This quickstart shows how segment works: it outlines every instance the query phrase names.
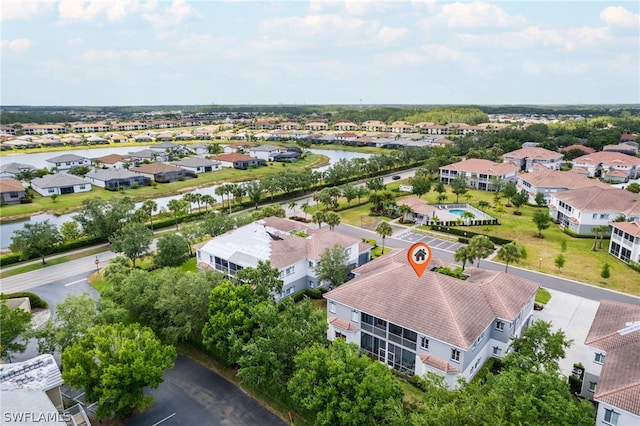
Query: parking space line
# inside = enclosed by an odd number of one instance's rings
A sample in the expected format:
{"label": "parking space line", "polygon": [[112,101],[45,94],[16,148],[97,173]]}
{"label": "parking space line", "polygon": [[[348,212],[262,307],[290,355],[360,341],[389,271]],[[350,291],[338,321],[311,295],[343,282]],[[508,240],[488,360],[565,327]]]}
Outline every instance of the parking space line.
{"label": "parking space line", "polygon": [[175,411],[174,413],[155,423],[151,426],[156,426],[171,418],[176,415]]}
{"label": "parking space line", "polygon": [[86,281],[86,278],[82,278],[84,279],[79,280],[69,283],[68,283],[64,285],[65,287],[68,286],[76,284],[81,282]]}

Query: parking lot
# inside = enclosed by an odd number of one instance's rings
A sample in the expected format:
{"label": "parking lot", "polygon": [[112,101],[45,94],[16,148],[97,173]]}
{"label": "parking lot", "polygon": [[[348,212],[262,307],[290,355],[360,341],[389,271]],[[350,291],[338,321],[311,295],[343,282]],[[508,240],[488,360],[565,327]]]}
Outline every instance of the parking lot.
{"label": "parking lot", "polygon": [[454,252],[458,248],[462,246],[463,244],[456,242],[449,241],[432,237],[409,231],[407,231],[395,237],[413,243],[418,242],[422,242],[428,245],[432,248],[436,248],[442,250]]}

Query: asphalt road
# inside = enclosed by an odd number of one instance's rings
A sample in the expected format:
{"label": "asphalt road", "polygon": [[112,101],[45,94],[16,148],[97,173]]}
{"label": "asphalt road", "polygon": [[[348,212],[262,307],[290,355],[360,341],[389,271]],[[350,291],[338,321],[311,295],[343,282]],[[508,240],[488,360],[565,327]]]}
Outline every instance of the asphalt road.
{"label": "asphalt road", "polygon": [[196,362],[184,356],[178,356],[174,368],[166,372],[164,382],[156,389],[149,392],[155,399],[156,403],[150,410],[137,416],[125,424],[129,426],[145,426],[158,425],[167,426],[180,425],[241,426],[245,425],[280,426],[288,424],[269,411],[235,385],[202,366]]}

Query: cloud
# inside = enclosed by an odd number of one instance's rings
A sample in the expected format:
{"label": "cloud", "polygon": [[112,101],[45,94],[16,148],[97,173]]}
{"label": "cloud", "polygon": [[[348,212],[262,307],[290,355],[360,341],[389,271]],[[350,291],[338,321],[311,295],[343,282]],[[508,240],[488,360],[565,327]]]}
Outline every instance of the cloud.
{"label": "cloud", "polygon": [[27,20],[38,14],[48,10],[53,9],[55,0],[22,1],[20,0],[3,0],[0,4],[0,21],[21,20]]}
{"label": "cloud", "polygon": [[108,62],[127,61],[125,62],[141,65],[150,64],[154,64],[158,61],[164,60],[168,58],[167,52],[153,52],[147,49],[137,50],[104,50],[90,49],[77,56],[76,59],[83,60],[87,62]]}
{"label": "cloud", "polygon": [[494,5],[479,1],[468,3],[458,3],[445,4],[435,16],[423,19],[423,26],[431,26],[443,23],[450,28],[469,28],[492,27],[510,27],[524,24],[525,20],[524,17],[517,15],[510,15],[503,9]]}
{"label": "cloud", "polygon": [[446,45],[438,44],[429,44],[422,46],[422,49],[426,54],[430,61],[441,62],[450,62],[459,61],[463,58],[464,54],[460,51],[452,48]]}
{"label": "cloud", "polygon": [[1,40],[0,43],[2,50],[6,50],[14,52],[22,52],[28,50],[33,44],[31,40],[24,38],[9,40]]}
{"label": "cloud", "polygon": [[81,37],[77,37],[73,38],[69,38],[67,41],[67,45],[72,46],[78,46],[82,44],[83,42],[83,38]]}
{"label": "cloud", "polygon": [[149,22],[158,31],[162,32],[174,29],[190,18],[202,18],[201,14],[184,0],[173,0],[170,6],[164,8],[164,10],[160,13],[147,13],[143,14],[143,18]]}
{"label": "cloud", "polygon": [[608,25],[615,26],[640,26],[640,15],[628,10],[621,6],[611,6],[602,10],[600,14],[600,19]]}
{"label": "cloud", "polygon": [[59,16],[61,20],[80,21],[90,21],[103,16],[107,17],[108,21],[116,21],[121,20],[132,14],[151,11],[157,7],[157,1],[155,0],[144,3],[138,0],[60,0],[58,7]]}
{"label": "cloud", "polygon": [[412,51],[400,51],[396,52],[391,52],[383,54],[377,54],[372,56],[373,60],[382,64],[399,68],[409,67],[423,64],[427,62],[427,59],[425,55]]}
{"label": "cloud", "polygon": [[360,16],[365,15],[373,11],[379,12],[385,10],[389,7],[390,2],[386,1],[368,0],[309,0],[309,9],[312,13],[317,14],[328,11],[338,12],[336,13]]}
{"label": "cloud", "polygon": [[387,46],[395,42],[405,38],[409,35],[409,30],[406,28],[400,28],[382,27],[377,33],[375,37],[376,42],[384,46]]}
{"label": "cloud", "polygon": [[294,17],[276,18],[263,21],[262,26],[263,30],[276,32],[286,34],[295,34],[310,37],[316,37],[325,39],[335,37],[337,32],[351,32],[360,31],[365,25],[365,21],[358,18],[353,18],[337,15],[310,15],[302,17]]}

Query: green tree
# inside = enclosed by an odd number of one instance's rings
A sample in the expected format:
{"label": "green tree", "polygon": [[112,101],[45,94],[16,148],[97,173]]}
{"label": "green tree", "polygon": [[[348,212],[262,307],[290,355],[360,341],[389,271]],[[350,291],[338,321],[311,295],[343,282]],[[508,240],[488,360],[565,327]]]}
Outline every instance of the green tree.
{"label": "green tree", "polygon": [[194,222],[183,225],[180,231],[180,235],[185,239],[188,244],[189,248],[189,255],[193,257],[192,245],[197,242],[201,239],[206,235],[201,224]]}
{"label": "green tree", "polygon": [[201,197],[201,201],[205,206],[205,212],[207,211],[210,206],[213,209],[216,203],[216,199],[211,195],[207,194],[203,194]]}
{"label": "green tree", "polygon": [[507,273],[509,264],[514,262],[518,262],[521,256],[518,248],[515,243],[511,242],[502,246],[497,253],[497,258],[505,263],[505,271]]}
{"label": "green tree", "polygon": [[636,182],[633,182],[628,185],[627,185],[625,189],[630,192],[635,193],[640,193],[640,184]]}
{"label": "green tree", "polygon": [[605,262],[602,267],[600,275],[605,281],[610,278],[611,275],[610,270],[610,266],[609,264]]}
{"label": "green tree", "polygon": [[96,413],[100,419],[111,416],[127,417],[152,397],[144,398],[144,387],[155,388],[163,381],[163,372],[172,366],[176,356],[175,348],[162,344],[151,329],[136,324],[126,325],[119,323],[110,325],[103,325],[92,328],[86,335],[64,351],[62,355],[63,380],[73,388],[82,388],[85,392],[85,397],[88,402],[98,402]]}
{"label": "green tree", "polygon": [[326,341],[327,321],[323,311],[315,308],[309,299],[296,303],[289,297],[278,305],[272,304],[261,305],[262,309],[254,313],[257,326],[248,342],[243,345],[242,353],[238,361],[239,368],[238,373],[248,384],[258,387],[281,398],[287,395],[286,384],[293,374],[294,366],[294,356],[303,349]]}
{"label": "green tree", "polygon": [[2,329],[0,336],[0,358],[5,358],[11,363],[11,353],[23,353],[26,349],[29,336],[29,332],[32,314],[20,308],[13,309],[8,307],[3,299],[0,303],[0,322]]}
{"label": "green tree", "polygon": [[489,202],[488,202],[485,200],[480,200],[478,203],[478,208],[484,211],[485,210],[489,207]]}
{"label": "green tree", "polygon": [[468,261],[471,265],[475,259],[474,254],[469,246],[470,245],[464,245],[455,250],[454,255],[454,261],[462,263],[462,272],[465,268]]}
{"label": "green tree", "polygon": [[504,197],[510,202],[512,199],[517,193],[517,188],[515,183],[510,181],[505,183],[500,193]]}
{"label": "green tree", "polygon": [[402,221],[404,222],[408,220],[409,215],[411,215],[414,213],[410,206],[406,205],[407,204],[403,204],[398,206],[398,211],[402,216]]}
{"label": "green tree", "polygon": [[547,203],[543,193],[537,192],[535,198],[536,205],[539,207],[543,207],[547,205]]}
{"label": "green tree", "polygon": [[564,255],[560,253],[555,257],[554,262],[559,271],[560,270],[561,270],[565,264],[566,260],[565,256]]}
{"label": "green tree", "polygon": [[593,252],[599,250],[597,249],[602,249],[602,244],[604,237],[609,231],[609,225],[599,225],[592,227],[592,231],[594,234],[594,243],[592,247]]}
{"label": "green tree", "polygon": [[182,236],[177,234],[164,234],[157,240],[157,252],[154,257],[154,263],[158,268],[169,267],[177,267],[181,265],[189,259],[190,250],[190,246],[186,239]]}
{"label": "green tree", "polygon": [[204,232],[212,237],[215,237],[235,228],[235,222],[233,218],[223,213],[212,212],[206,215],[201,225]]}
{"label": "green tree", "polygon": [[256,268],[250,267],[244,268],[236,272],[234,282],[238,284],[246,284],[252,286],[256,294],[264,299],[273,300],[273,294],[279,294],[282,290],[283,282],[280,278],[280,270],[271,266],[270,261],[265,261],[259,260]]}
{"label": "green tree", "polygon": [[468,190],[468,186],[466,176],[462,175],[458,175],[452,182],[451,180],[452,191],[456,196],[456,203],[460,202],[459,201],[459,196],[465,194]]}
{"label": "green tree", "polygon": [[257,209],[262,197],[264,192],[264,188],[260,180],[254,180],[246,183],[245,186],[246,194],[254,205],[254,208]]}
{"label": "green tree", "polygon": [[52,353],[57,350],[61,353],[68,347],[86,335],[89,330],[97,324],[98,318],[99,302],[87,293],[79,295],[70,294],[61,302],[55,308],[55,318],[50,320],[40,329],[35,332],[35,336],[38,341],[39,353]]}
{"label": "green tree", "polygon": [[547,229],[550,225],[551,219],[547,210],[535,210],[532,215],[532,219],[538,230],[538,237],[543,238],[542,234],[542,230]]}
{"label": "green tree", "polygon": [[116,198],[106,201],[98,197],[83,200],[83,208],[74,216],[74,220],[80,224],[84,233],[89,236],[99,238],[107,239],[124,225],[129,222],[132,216],[134,207],[134,202],[128,197]]}
{"label": "green tree", "polygon": [[412,187],[412,193],[420,197],[427,193],[431,190],[431,181],[425,176],[416,176],[410,179],[410,183]]}
{"label": "green tree", "polygon": [[470,239],[468,247],[471,252],[472,257],[477,260],[477,268],[480,264],[480,260],[488,257],[494,250],[494,244],[487,236],[483,235],[476,235]]}
{"label": "green tree", "polygon": [[342,339],[336,339],[328,348],[320,344],[315,344],[302,350],[294,358],[295,366],[294,373],[288,384],[288,388],[294,401],[302,407],[315,415],[315,425],[346,425],[361,426],[387,424],[397,421],[397,412],[402,403],[403,393],[399,382],[385,365],[362,354],[357,345],[347,343]]}
{"label": "green tree", "polygon": [[366,183],[366,185],[367,189],[373,192],[383,190],[385,187],[382,177],[374,177],[376,178],[369,179]]}
{"label": "green tree", "polygon": [[189,210],[189,214],[192,214],[192,211],[193,203],[195,203],[197,198],[195,194],[196,193],[189,192],[184,194],[183,193],[181,200],[184,201]]}
{"label": "green tree", "polygon": [[150,246],[153,239],[153,232],[144,225],[139,223],[132,222],[126,225],[120,230],[113,234],[110,238],[111,250],[117,253],[122,253],[132,261],[134,268],[136,264],[136,260],[144,257],[150,254]]}
{"label": "green tree", "polygon": [[561,244],[560,249],[562,253],[566,252],[568,246],[567,241],[567,240],[563,238],[561,241]]}
{"label": "green tree", "polygon": [[231,192],[233,196],[235,204],[240,205],[244,196],[246,192],[244,185],[240,184],[233,184],[231,187]]}
{"label": "green tree", "polygon": [[83,234],[79,227],[78,223],[74,221],[68,221],[63,223],[60,227],[60,232],[62,241],[67,242],[76,241],[83,237]]}
{"label": "green tree", "polygon": [[330,211],[325,214],[325,220],[324,218],[325,224],[326,222],[329,227],[329,229],[333,231],[335,227],[336,226],[340,224],[341,220],[340,215],[334,211]]}
{"label": "green tree", "polygon": [[42,265],[46,263],[45,256],[53,252],[62,239],[57,228],[58,227],[47,220],[43,222],[25,223],[22,229],[15,230],[9,247],[11,251],[20,253],[22,259],[29,259],[37,256],[41,258]]}
{"label": "green tree", "polygon": [[519,215],[519,208],[527,202],[528,198],[528,196],[525,190],[524,189],[519,192],[515,192],[517,193],[515,195],[511,197],[511,202],[514,206],[516,209],[516,211]]}
{"label": "green tree", "polygon": [[375,231],[375,232],[382,237],[382,254],[384,254],[385,242],[385,240],[387,236],[391,236],[393,232],[393,230],[390,224],[386,222],[382,221],[376,226]]}
{"label": "green tree", "polygon": [[331,286],[336,287],[347,281],[350,270],[348,263],[349,256],[345,249],[339,245],[335,245],[332,249],[325,249],[316,265],[316,275],[317,279],[320,284],[328,282]]}
{"label": "green tree", "polygon": [[242,352],[242,348],[250,339],[253,331],[257,325],[253,313],[264,308],[263,304],[272,304],[256,293],[251,285],[247,284],[236,285],[230,282],[223,282],[214,288],[209,296],[208,315],[208,320],[202,331],[204,347],[213,352],[216,357],[229,366],[237,364],[239,358]]}
{"label": "green tree", "polygon": [[175,223],[176,229],[178,231],[178,221],[179,217],[185,216],[187,212],[187,208],[188,204],[187,202],[181,199],[171,199],[167,204],[167,208],[173,215]]}
{"label": "green tree", "polygon": [[526,371],[555,373],[559,373],[559,360],[564,358],[566,354],[566,350],[572,345],[573,340],[567,340],[564,331],[560,330],[553,332],[551,323],[541,320],[533,322],[525,331],[521,337],[512,338],[511,347],[512,351],[503,359],[506,366],[516,366],[521,369]]}

